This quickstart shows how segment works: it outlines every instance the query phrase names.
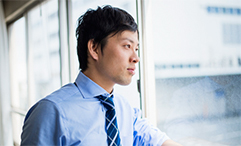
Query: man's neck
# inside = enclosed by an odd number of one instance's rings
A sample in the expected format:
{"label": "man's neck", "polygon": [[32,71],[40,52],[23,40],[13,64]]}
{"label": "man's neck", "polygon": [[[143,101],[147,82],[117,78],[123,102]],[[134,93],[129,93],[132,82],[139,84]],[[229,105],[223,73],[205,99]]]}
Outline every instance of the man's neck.
{"label": "man's neck", "polygon": [[115,83],[109,82],[102,77],[97,71],[88,69],[82,72],[82,73],[94,82],[100,86],[109,93],[112,93],[114,84]]}

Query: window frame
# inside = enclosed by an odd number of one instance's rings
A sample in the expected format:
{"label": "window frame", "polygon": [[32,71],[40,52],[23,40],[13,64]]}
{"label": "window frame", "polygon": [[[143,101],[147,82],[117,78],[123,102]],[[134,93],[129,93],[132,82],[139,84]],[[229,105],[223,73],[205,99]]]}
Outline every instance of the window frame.
{"label": "window frame", "polygon": [[153,50],[151,39],[147,37],[150,36],[152,31],[151,30],[152,26],[151,28],[149,25],[152,20],[152,18],[150,14],[151,8],[151,1],[137,0],[137,11],[138,9],[137,15],[139,31],[140,47],[140,59],[141,57],[140,64],[140,70],[141,98],[141,103],[143,114],[142,116],[148,119],[152,125],[156,126],[157,125],[156,106],[155,76],[154,61],[152,56]]}

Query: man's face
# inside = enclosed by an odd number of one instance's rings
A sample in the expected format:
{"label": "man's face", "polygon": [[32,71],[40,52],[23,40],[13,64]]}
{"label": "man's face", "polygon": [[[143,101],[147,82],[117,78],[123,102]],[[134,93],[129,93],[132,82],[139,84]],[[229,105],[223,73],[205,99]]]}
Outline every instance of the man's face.
{"label": "man's face", "polygon": [[113,36],[111,35],[107,38],[107,42],[104,48],[103,49],[103,53],[98,54],[97,68],[98,68],[99,73],[104,80],[108,83],[108,82],[113,84],[128,85],[131,81],[132,76],[135,74],[135,65],[138,61],[139,63],[139,58],[137,54],[139,44],[137,31],[135,32],[130,31],[126,30]]}

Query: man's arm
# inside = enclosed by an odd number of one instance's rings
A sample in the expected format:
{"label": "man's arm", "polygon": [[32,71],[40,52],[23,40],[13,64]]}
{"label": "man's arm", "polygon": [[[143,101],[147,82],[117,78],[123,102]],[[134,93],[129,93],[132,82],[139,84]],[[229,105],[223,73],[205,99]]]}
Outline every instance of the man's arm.
{"label": "man's arm", "polygon": [[134,125],[134,139],[133,146],[145,145],[166,146],[183,146],[179,144],[170,139],[166,134],[167,133],[162,132],[157,128],[151,125],[147,120],[140,118],[140,110],[135,108],[134,109],[134,118],[135,116]]}
{"label": "man's arm", "polygon": [[182,146],[182,145],[176,142],[173,142],[175,141],[168,139],[170,140],[166,140],[162,145],[163,146]]}
{"label": "man's arm", "polygon": [[21,146],[28,145],[67,145],[63,135],[61,127],[60,115],[57,107],[51,102],[46,100],[42,100],[31,108],[26,116],[26,118],[24,123],[23,130],[21,136]]}

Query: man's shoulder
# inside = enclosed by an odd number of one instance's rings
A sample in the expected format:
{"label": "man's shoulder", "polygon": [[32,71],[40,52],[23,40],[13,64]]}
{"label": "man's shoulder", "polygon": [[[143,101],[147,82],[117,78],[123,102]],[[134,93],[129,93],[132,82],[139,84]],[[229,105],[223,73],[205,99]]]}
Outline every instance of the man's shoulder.
{"label": "man's shoulder", "polygon": [[59,89],[55,91],[49,95],[44,98],[43,100],[45,100],[53,102],[57,104],[63,102],[67,101],[65,100],[70,100],[76,97],[80,97],[81,95],[80,96],[78,88],[74,85],[76,84],[70,83],[68,84],[67,84],[63,86]]}
{"label": "man's shoulder", "polygon": [[81,96],[78,91],[74,84],[70,83],[66,85],[55,91],[44,98],[43,98],[37,102],[32,106],[28,112],[27,117],[33,112],[46,113],[44,114],[49,113],[49,110],[52,110],[52,112],[60,112],[59,110],[61,109],[61,111],[66,107],[64,106],[69,106],[69,104],[72,100],[72,104],[74,101],[73,99],[79,97],[77,98],[81,98]]}

